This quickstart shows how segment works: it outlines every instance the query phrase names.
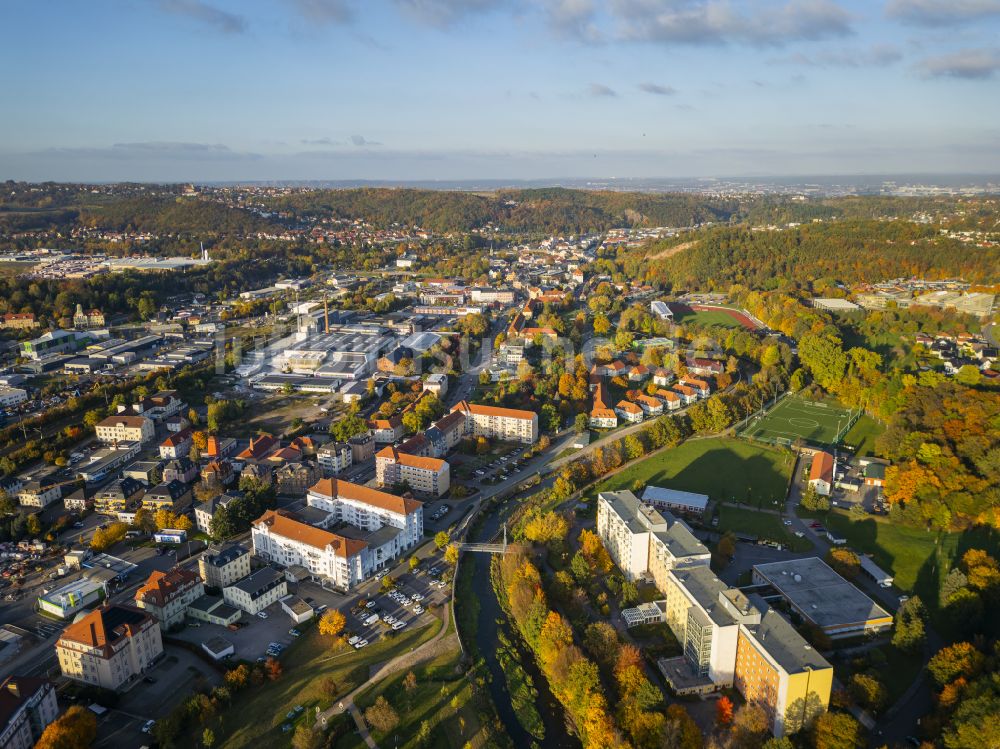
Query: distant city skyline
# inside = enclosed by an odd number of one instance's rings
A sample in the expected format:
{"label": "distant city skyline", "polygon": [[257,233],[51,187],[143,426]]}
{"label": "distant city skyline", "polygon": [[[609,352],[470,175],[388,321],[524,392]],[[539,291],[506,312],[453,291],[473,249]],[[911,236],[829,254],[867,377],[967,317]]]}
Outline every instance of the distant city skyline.
{"label": "distant city skyline", "polygon": [[11,1],[0,6],[0,59],[11,73],[0,97],[0,179],[66,181],[551,180],[890,174],[996,174],[1000,167],[1000,0],[607,0],[109,0]]}

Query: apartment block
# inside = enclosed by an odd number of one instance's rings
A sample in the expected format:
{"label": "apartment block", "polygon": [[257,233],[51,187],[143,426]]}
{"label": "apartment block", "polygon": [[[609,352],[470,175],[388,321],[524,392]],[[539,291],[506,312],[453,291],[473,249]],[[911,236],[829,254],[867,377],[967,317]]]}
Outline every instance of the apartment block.
{"label": "apartment block", "polygon": [[135,598],[136,606],[152,614],[159,622],[161,629],[168,630],[183,623],[187,609],[192,603],[204,594],[204,585],[201,579],[192,571],[177,567],[166,572],[154,571],[143,585],[136,591]]}
{"label": "apartment block", "polygon": [[265,567],[223,588],[223,598],[226,603],[253,615],[257,614],[287,595],[287,582],[283,574],[270,567]]}
{"label": "apartment block", "polygon": [[250,551],[238,543],[228,543],[221,546],[210,547],[199,559],[199,575],[206,586],[221,590],[250,574]]}
{"label": "apartment block", "polygon": [[452,412],[461,412],[466,416],[465,433],[470,436],[482,436],[491,439],[529,444],[534,444],[539,437],[538,418],[536,413],[524,410],[511,409],[470,403],[466,401],[462,401],[451,408]]}
{"label": "apartment block", "polygon": [[309,489],[307,496],[307,505],[330,514],[324,524],[345,523],[367,532],[376,532],[385,526],[400,530],[398,545],[401,552],[419,544],[423,539],[423,504],[417,500],[393,495],[346,481],[333,479],[322,479]]}
{"label": "apartment block", "polygon": [[440,497],[447,493],[450,487],[450,467],[447,461],[437,458],[411,454],[388,445],[376,454],[376,481],[381,486],[407,485],[414,493],[432,497]]}
{"label": "apartment block", "polygon": [[45,728],[57,718],[59,713],[55,689],[52,683],[44,678],[20,676],[10,676],[0,683],[0,749],[33,749]]}
{"label": "apartment block", "polygon": [[103,443],[108,444],[131,442],[144,443],[152,439],[155,435],[154,421],[144,416],[115,415],[107,418],[97,424],[95,428],[97,439]]}
{"label": "apartment block", "polygon": [[112,604],[94,610],[65,629],[56,644],[57,658],[64,677],[106,689],[118,690],[137,679],[163,652],[160,629],[155,618],[147,612],[128,605]]}

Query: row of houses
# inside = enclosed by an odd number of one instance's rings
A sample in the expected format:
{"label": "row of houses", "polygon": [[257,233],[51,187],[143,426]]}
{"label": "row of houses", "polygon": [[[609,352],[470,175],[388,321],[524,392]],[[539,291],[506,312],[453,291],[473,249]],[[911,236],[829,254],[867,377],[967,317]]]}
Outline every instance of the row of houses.
{"label": "row of houses", "polygon": [[591,376],[593,402],[589,417],[591,427],[611,429],[618,426],[619,420],[629,423],[639,423],[648,418],[654,418],[666,412],[677,410],[711,394],[711,384],[706,380],[685,376],[672,386],[673,375],[665,370],[658,370],[653,376],[653,392],[631,391],[612,408],[610,402],[607,388],[602,378],[606,375],[606,369],[596,367]]}

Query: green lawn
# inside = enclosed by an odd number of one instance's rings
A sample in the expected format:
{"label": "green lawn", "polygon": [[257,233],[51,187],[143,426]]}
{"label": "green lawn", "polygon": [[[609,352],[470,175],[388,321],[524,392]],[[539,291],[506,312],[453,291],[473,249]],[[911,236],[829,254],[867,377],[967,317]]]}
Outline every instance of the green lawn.
{"label": "green lawn", "polygon": [[941,583],[959,556],[970,548],[983,548],[995,556],[1000,552],[1000,539],[996,534],[980,528],[948,533],[929,532],[895,523],[884,517],[852,518],[846,511],[833,510],[819,516],[828,528],[847,540],[850,547],[856,551],[870,553],[877,564],[894,575],[896,586],[905,591],[918,593],[928,606],[936,608]]}
{"label": "green lawn", "polygon": [[[459,668],[460,652],[456,650],[413,669],[418,683],[410,692],[403,687],[406,671],[382,681],[358,695],[354,702],[362,712],[382,695],[399,714],[400,722],[388,735],[373,731],[373,737],[380,745],[411,749],[426,747],[433,749],[460,749],[468,742],[473,748],[485,745],[486,737],[478,717],[479,713],[470,683],[464,670]],[[426,744],[418,742],[418,731],[425,720],[432,731]]]}
{"label": "green lawn", "polygon": [[675,312],[674,317],[675,322],[682,324],[692,324],[704,326],[712,326],[732,328],[742,328],[743,326],[730,315],[724,312],[716,310],[705,310],[701,311],[693,310],[689,312]]}
{"label": "green lawn", "polygon": [[854,448],[857,456],[874,455],[875,439],[885,431],[885,426],[866,415],[862,415],[842,439],[844,446]]}
{"label": "green lawn", "polygon": [[796,440],[803,440],[815,445],[830,445],[835,443],[840,429],[846,427],[849,417],[849,410],[832,399],[817,401],[793,395],[789,395],[781,400],[759,419],[752,420],[742,432],[746,435],[765,440],[787,440],[786,445]]}
{"label": "green lawn", "polygon": [[796,551],[804,551],[811,548],[812,544],[803,538],[798,538],[785,527],[780,516],[747,508],[740,508],[724,505],[720,509],[720,520],[718,528],[721,531],[730,531],[752,535],[762,539],[771,540],[788,546]]}
{"label": "green lawn", "polygon": [[735,439],[719,437],[686,441],[679,446],[635,463],[619,473],[599,483],[588,492],[588,498],[595,498],[599,491],[631,489],[636,481],[669,488],[706,494],[714,501],[738,501],[766,507],[780,508],[785,498],[793,463],[792,455],[788,451],[750,443]]}
{"label": "green lawn", "polygon": [[[329,638],[320,636],[315,626],[290,646],[282,660],[283,674],[278,680],[257,688],[251,686],[236,694],[231,707],[221,712],[219,718],[210,724],[218,740],[217,746],[229,749],[261,745],[287,745],[292,734],[283,734],[280,729],[287,712],[297,705],[306,707],[304,715],[315,719],[315,707],[325,709],[333,702],[321,692],[321,681],[327,677],[334,678],[339,688],[339,696],[349,692],[367,680],[370,665],[383,662],[430,639],[441,626],[439,621],[421,628],[407,629],[403,634],[390,638],[383,636],[361,651],[350,648],[337,652],[331,651]],[[200,736],[202,727],[197,725],[196,732]]]}

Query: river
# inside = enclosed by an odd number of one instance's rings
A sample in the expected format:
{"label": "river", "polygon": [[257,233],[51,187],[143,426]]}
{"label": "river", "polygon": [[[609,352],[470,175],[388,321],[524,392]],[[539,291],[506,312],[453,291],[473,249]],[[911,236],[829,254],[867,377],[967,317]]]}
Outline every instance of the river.
{"label": "river", "polygon": [[[490,579],[490,556],[483,554],[466,554],[461,563],[474,565],[472,586],[479,603],[476,638],[476,644],[490,674],[489,690],[499,718],[515,747],[525,749],[533,744],[543,749],[579,749],[580,741],[567,730],[564,709],[551,693],[531,654],[524,647],[519,635],[503,624],[503,631],[517,652],[521,664],[532,679],[538,694],[536,706],[544,724],[545,738],[539,741],[525,730],[518,720],[507,690],[506,678],[496,654],[499,630],[498,620],[506,622],[506,617],[499,604]],[[489,513],[468,541],[484,541],[493,538],[498,532],[503,521],[514,508],[513,502],[507,502]]]}

